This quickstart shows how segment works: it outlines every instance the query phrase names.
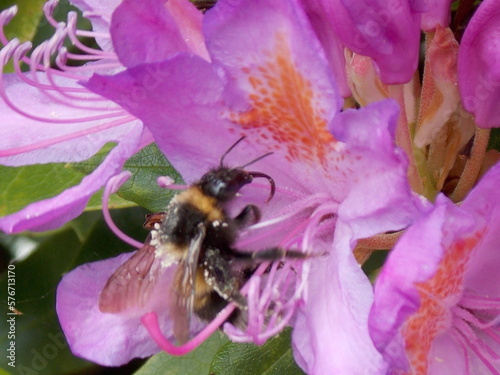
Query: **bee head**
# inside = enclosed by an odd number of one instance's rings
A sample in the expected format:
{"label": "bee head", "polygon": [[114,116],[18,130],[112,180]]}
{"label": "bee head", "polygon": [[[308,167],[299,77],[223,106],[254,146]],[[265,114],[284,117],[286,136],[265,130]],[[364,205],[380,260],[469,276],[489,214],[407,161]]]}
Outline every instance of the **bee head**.
{"label": "bee head", "polygon": [[242,187],[252,182],[254,178],[266,178],[269,182],[271,186],[271,191],[267,202],[273,197],[275,190],[275,184],[273,179],[269,176],[260,172],[248,172],[241,168],[229,168],[221,166],[219,168],[212,170],[205,174],[197,184],[206,195],[216,198],[218,201],[225,202],[232,200]]}
{"label": "bee head", "polygon": [[269,182],[271,186],[271,190],[267,202],[272,198],[275,192],[275,181],[269,176],[260,172],[247,172],[244,168],[272,154],[272,152],[263,155],[242,166],[234,168],[229,168],[223,165],[224,159],[230,151],[234,149],[239,143],[245,139],[245,135],[236,141],[222,156],[220,160],[219,167],[211,170],[202,177],[196,185],[207,195],[215,198],[221,202],[226,202],[232,200],[243,186],[252,182],[254,178],[266,178]]}
{"label": "bee head", "polygon": [[235,197],[238,192],[243,186],[252,182],[253,176],[244,170],[239,168],[235,168],[231,169],[226,167],[221,167],[210,171],[203,176],[199,182],[199,186],[206,195],[213,197],[220,201],[225,202],[229,201]]}

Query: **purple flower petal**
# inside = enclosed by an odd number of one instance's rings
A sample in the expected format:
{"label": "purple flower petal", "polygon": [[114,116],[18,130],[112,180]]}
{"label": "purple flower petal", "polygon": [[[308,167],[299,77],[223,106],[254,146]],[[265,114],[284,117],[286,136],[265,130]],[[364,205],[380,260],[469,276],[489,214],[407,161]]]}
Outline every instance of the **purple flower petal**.
{"label": "purple flower petal", "polygon": [[126,159],[127,159],[139,150],[139,148],[143,127],[141,123],[137,123],[114,149],[109,154],[103,162],[94,172],[83,178],[80,184],[66,190],[57,196],[34,203],[13,214],[0,218],[0,228],[7,233],[13,233],[28,230],[44,231],[56,228],[78,216],[84,210],[87,203],[92,195],[105,185],[109,178],[120,172]]}
{"label": "purple flower petal", "polygon": [[113,15],[110,31],[113,39],[113,45],[123,65],[129,67],[144,63],[164,60],[180,52],[201,52],[204,58],[208,58],[204,45],[204,41],[201,32],[201,25],[202,15],[188,0],[175,0],[172,5],[170,0],[167,5],[161,0],[145,0],[140,2],[133,0],[124,0],[117,8]]}
{"label": "purple flower petal", "polygon": [[308,18],[322,45],[331,68],[333,71],[342,97],[347,97],[351,95],[347,80],[346,67],[346,61],[344,53],[344,47],[334,30],[333,24],[334,20],[330,17],[329,18],[323,8],[323,0],[303,0],[302,3]]}
{"label": "purple flower petal", "polygon": [[484,236],[479,250],[469,264],[469,270],[466,276],[466,281],[468,288],[480,292],[481,294],[493,296],[500,296],[500,282],[498,282],[497,272],[500,261],[500,253],[498,250],[498,233],[500,233],[500,204],[498,190],[500,183],[500,164],[497,164],[488,171],[473,190],[469,194],[461,207],[469,212],[471,212],[484,219],[487,224],[487,232]]}
{"label": "purple flower petal", "polygon": [[491,169],[458,208],[442,195],[437,198],[435,205],[429,213],[407,230],[391,253],[375,285],[375,299],[369,321],[371,335],[376,345],[395,372],[401,371],[435,375],[446,373],[487,373],[498,368],[496,354],[500,347],[495,339],[500,333],[497,322],[500,309],[500,291],[498,279],[498,270],[500,258],[497,254],[500,219],[499,209],[500,200],[496,192],[500,179],[500,164]]}
{"label": "purple flower petal", "polygon": [[335,241],[328,257],[311,261],[311,269],[309,273],[307,290],[303,308],[299,309],[293,332],[293,345],[295,357],[298,363],[306,373],[319,375],[336,374],[385,374],[386,365],[370,339],[367,328],[368,313],[373,299],[372,287],[368,279],[359,266],[353,256],[350,241],[355,241],[349,226],[337,222],[335,232]]}
{"label": "purple flower petal", "polygon": [[452,0],[426,0],[425,2],[427,7],[426,11],[422,15],[422,21],[421,26],[422,30],[427,31],[431,31],[435,30],[438,25],[444,28],[448,27],[450,23],[451,18],[451,14],[450,7]]}
{"label": "purple flower petal", "polygon": [[[70,0],[71,5],[72,4],[83,12],[88,12],[93,14],[96,13],[100,15],[104,19],[110,20],[112,14],[119,4],[120,4],[121,0],[108,0],[105,2],[97,0]],[[106,31],[109,31],[109,26],[108,28]]]}
{"label": "purple flower petal", "polygon": [[[237,140],[237,136],[223,131],[223,125],[228,123],[220,118],[220,114],[223,110],[224,81],[209,63],[197,56],[178,55],[170,60],[133,67],[114,76],[94,76],[85,85],[91,90],[115,101],[132,113],[143,120],[153,134],[159,147],[176,169],[182,172],[184,179],[189,182],[199,178],[210,167],[216,165],[224,150]],[[198,137],[203,133],[203,143]]]}
{"label": "purple flower petal", "polygon": [[[7,232],[53,229],[72,219],[82,212],[91,195],[105,185],[109,178],[121,171],[124,161],[151,141],[151,134],[143,129],[142,124],[116,104],[85,89],[78,81],[87,79],[94,71],[111,72],[121,68],[117,63],[114,53],[81,45],[76,37],[82,35],[106,39],[106,31],[98,32],[78,30],[76,26],[76,17],[74,12],[69,13],[67,23],[56,23],[52,16],[55,2],[50,0],[45,8],[46,21],[55,28],[54,35],[31,51],[32,46],[29,42],[21,44],[16,38],[9,41],[3,33],[3,27],[15,15],[16,7],[3,11],[0,16],[1,38],[4,45],[0,52],[0,63],[4,65],[11,61],[14,67],[14,73],[0,75],[0,95],[3,100],[0,104],[3,132],[0,142],[0,163],[11,166],[19,166],[41,163],[82,161],[92,156],[107,143],[114,142],[118,144],[101,166],[75,186],[55,197],[29,205],[20,211],[0,219],[0,227]],[[67,61],[75,57],[61,46],[67,37],[82,54],[77,56],[92,61],[80,66],[67,66]],[[113,3],[100,7],[103,14],[99,15],[95,3],[86,4],[86,10],[105,23],[105,13],[113,11]],[[29,68],[29,72],[22,72],[20,67],[24,62]],[[55,57],[56,68],[51,68],[51,57]]]}
{"label": "purple flower petal", "polygon": [[156,353],[160,350],[140,322],[141,316],[151,311],[159,311],[160,326],[166,334],[172,335],[172,322],[168,317],[169,308],[167,295],[172,279],[173,273],[168,271],[163,272],[161,278],[156,284],[151,298],[145,306],[117,314],[102,313],[98,307],[99,296],[108,279],[117,267],[125,262],[134,253],[127,253],[111,259],[82,265],[64,276],[58,287],[56,307],[59,320],[71,349],[74,354],[105,366],[118,366],[128,362],[131,358],[138,357],[143,358]]}
{"label": "purple flower petal", "polygon": [[[422,282],[428,279],[435,273],[437,265],[442,256],[442,252],[426,244],[440,240],[442,228],[446,212],[445,202],[439,201],[435,210],[412,226],[399,241],[396,247],[391,253],[376,281],[375,290],[375,300],[370,315],[369,323],[370,333],[378,350],[383,354],[385,359],[394,366],[405,369],[409,366],[404,354],[404,342],[402,337],[395,334],[399,328],[408,317],[418,309],[420,302],[418,294],[414,287],[414,282]],[[397,256],[402,253],[406,256]]]}
{"label": "purple flower petal", "polygon": [[[392,231],[398,229],[412,221],[418,210],[416,201],[411,198],[411,194],[405,177],[407,162],[406,156],[400,149],[394,148],[394,134],[400,107],[393,101],[387,100],[369,105],[358,110],[346,110],[336,117],[330,125],[331,130],[336,138],[346,143],[349,157],[339,162],[342,167],[336,177],[338,189],[342,191],[338,196],[342,203],[338,210],[339,218],[347,222],[354,220],[351,225],[359,225],[365,229],[377,223],[368,220],[383,221],[393,224]],[[385,191],[385,194],[376,199],[371,198],[377,196],[379,191]],[[349,179],[343,176],[346,170],[350,171]],[[364,233],[368,236],[377,234],[376,230],[370,234]],[[331,171],[332,175],[336,175],[337,171]],[[365,215],[366,221],[360,220]],[[370,117],[370,121],[365,120]]]}
{"label": "purple flower petal", "polygon": [[[165,61],[137,65],[113,76],[95,76],[85,85],[91,90],[115,101],[142,120],[154,135],[158,145],[188,182],[198,179],[210,166],[217,165],[220,155],[243,134],[248,137],[225,160],[232,165],[241,165],[269,151],[275,151],[255,168],[272,176],[279,188],[274,199],[263,209],[263,220],[241,236],[237,246],[244,249],[263,248],[267,245],[292,247],[302,238],[300,233],[306,225],[303,247],[328,252],[328,262],[312,261],[310,273],[305,265],[303,283],[295,275],[281,281],[286,286],[306,287],[309,294],[298,317],[294,337],[295,352],[303,369],[327,372],[331,370],[368,368],[377,373],[384,370],[385,364],[368,336],[367,321],[372,295],[370,283],[352,256],[352,249],[357,239],[391,230],[397,230],[409,224],[420,211],[406,183],[406,159],[392,141],[399,107],[390,101],[375,104],[362,110],[339,113],[342,102],[331,71],[320,44],[297,2],[221,1],[205,16],[204,30],[211,61],[181,53]],[[332,343],[329,339],[337,330],[343,338],[355,334],[360,340],[353,342],[345,359],[342,350],[330,350],[343,344],[342,339]],[[329,289],[327,302],[315,296],[324,281],[325,276],[336,288]],[[323,222],[324,215],[340,223],[332,250],[334,222]],[[366,360],[356,363],[360,351],[367,352]],[[287,311],[294,312],[295,295]],[[242,191],[242,200],[249,196]],[[326,229],[328,239],[322,238]],[[249,306],[257,306],[254,300]]]}
{"label": "purple flower petal", "polygon": [[399,230],[412,222],[421,213],[420,203],[413,198],[405,176],[406,166],[405,158],[394,147],[393,134],[398,112],[397,106],[392,100],[373,104],[361,109],[343,112],[332,125],[334,134],[345,143],[350,159],[360,161],[349,166],[351,180],[347,195],[339,206],[332,249],[327,249],[329,257],[311,261],[305,304],[299,311],[294,328],[294,349],[298,362],[306,372],[315,374],[354,373],[384,374],[387,366],[373,344],[367,330],[367,322],[373,296],[371,284],[352,255],[353,247],[358,239],[389,231]]}
{"label": "purple flower petal", "polygon": [[485,0],[480,5],[468,25],[462,37],[458,58],[458,71],[459,87],[464,108],[474,114],[478,126],[485,128],[500,127],[500,107],[498,103],[500,99],[500,8],[496,0]]}
{"label": "purple flower petal", "polygon": [[404,83],[409,82],[417,67],[420,36],[420,23],[421,17],[419,4],[410,3],[406,0],[398,0],[389,2],[383,1],[351,1],[335,0],[333,1],[322,1],[322,6],[327,17],[331,19],[331,23],[336,33],[344,45],[356,53],[371,57],[377,65],[380,72],[381,79],[388,84]]}

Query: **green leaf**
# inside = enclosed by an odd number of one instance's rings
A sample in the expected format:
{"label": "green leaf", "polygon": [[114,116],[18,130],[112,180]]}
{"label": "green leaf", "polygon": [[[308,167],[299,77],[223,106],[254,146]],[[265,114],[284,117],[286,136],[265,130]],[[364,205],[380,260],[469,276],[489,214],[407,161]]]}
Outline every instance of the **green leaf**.
{"label": "green leaf", "polygon": [[[116,194],[112,194],[109,198],[108,203],[108,207],[111,209],[119,209],[132,207],[136,206],[136,203],[125,199]],[[91,197],[84,211],[96,211],[102,209],[102,197],[104,189],[103,187]]]}
{"label": "green leaf", "polygon": [[[41,244],[35,252],[23,262],[15,264],[11,274],[5,272],[0,278],[0,290],[3,291],[0,310],[7,319],[0,319],[0,332],[12,332],[14,336],[9,337],[6,333],[0,336],[0,346],[5,353],[10,348],[15,354],[16,372],[22,374],[53,375],[88,368],[91,364],[75,357],[70,352],[56,319],[55,306],[55,290],[61,276],[73,259],[74,253],[82,246],[74,232],[70,229],[57,232]],[[15,307],[23,315],[9,315],[8,305],[9,301],[15,301]],[[8,363],[11,359],[4,355],[0,359],[0,367],[9,368]],[[13,300],[9,300],[7,294],[9,283],[13,292]]]}
{"label": "green leaf", "polygon": [[[79,225],[83,227],[78,229],[78,233],[87,231],[89,233],[82,242],[82,245],[75,257],[73,263],[69,266],[69,270],[74,268],[81,264],[95,261],[110,258],[125,252],[136,250],[129,245],[125,243],[112,232],[111,232],[100,214],[98,220],[89,228],[85,229],[85,222],[80,218],[74,221],[78,224],[71,225]],[[114,222],[124,233],[140,242],[144,241],[148,232],[143,227],[147,211],[140,207],[134,207],[125,209],[113,210],[111,214]],[[89,215],[89,212],[84,215]]]}
{"label": "green leaf", "polygon": [[491,128],[490,138],[489,142],[488,149],[494,149],[500,151],[500,128],[493,128],[492,130]]}
{"label": "green leaf", "polygon": [[239,344],[230,342],[223,346],[215,358],[210,369],[210,373],[221,375],[253,375],[257,374],[266,375],[304,375],[303,371],[298,367],[294,360],[291,345],[291,329],[287,329],[279,335],[268,341],[262,346],[256,346],[252,344]]}
{"label": "green leaf", "polygon": [[228,338],[220,332],[216,332],[198,348],[194,351],[186,355],[178,357],[171,356],[164,353],[160,353],[150,358],[134,375],[210,375],[211,362],[213,358],[222,346],[228,342]]}
{"label": "green leaf", "polygon": [[168,176],[174,179],[177,184],[182,184],[183,180],[179,174],[169,163],[163,154],[155,144],[151,144],[130,158],[125,164],[124,169],[128,170],[132,173],[132,177],[123,186],[118,192],[121,197],[135,202],[141,206],[155,212],[164,211],[169,201],[177,193],[171,190],[160,188],[157,183],[158,176]]}
{"label": "green leaf", "polygon": [[0,166],[0,174],[2,177],[0,180],[0,216],[7,215],[17,211],[34,202],[52,197],[60,193],[66,189],[80,182],[84,175],[68,168],[63,164],[57,163],[49,163],[51,164],[24,166],[25,167],[12,167]]}
{"label": "green leaf", "polygon": [[43,14],[42,7],[46,0],[8,0],[1,3],[1,8],[5,9],[13,5],[18,5],[18,13],[5,28],[7,37],[10,39],[16,37],[23,41],[27,41],[32,39],[38,27]]}
{"label": "green leaf", "polygon": [[[167,175],[174,179],[176,183],[183,183],[181,178],[177,171],[170,165],[165,157],[155,144],[151,144],[140,151],[125,162],[124,170],[130,171],[132,175],[128,181],[118,190],[118,195],[122,198],[133,202],[154,212],[163,211],[175,192],[167,189],[160,188],[157,183],[157,177]],[[109,151],[109,145],[87,161],[69,164],[76,170],[86,174],[90,173],[98,167]]]}
{"label": "green leaf", "polygon": [[[32,165],[20,167],[12,167],[0,166],[0,203],[0,216],[4,216],[18,211],[28,205],[35,202],[53,197],[61,193],[65,190],[80,183],[85,174],[80,172],[73,168],[68,168],[69,164],[59,163],[50,163],[46,164]],[[125,200],[113,194],[108,205],[112,208],[121,208],[133,206],[135,204]],[[86,210],[94,210],[101,209],[102,189],[93,195]]]}
{"label": "green leaf", "polygon": [[371,282],[374,282],[390,251],[379,250],[381,251],[374,251],[368,259],[362,266],[363,271],[367,275]]}

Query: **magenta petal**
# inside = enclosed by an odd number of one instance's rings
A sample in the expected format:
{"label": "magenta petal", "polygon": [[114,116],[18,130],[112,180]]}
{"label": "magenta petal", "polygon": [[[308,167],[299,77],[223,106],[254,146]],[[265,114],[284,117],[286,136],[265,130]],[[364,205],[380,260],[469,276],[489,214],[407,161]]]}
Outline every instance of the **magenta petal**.
{"label": "magenta petal", "polygon": [[[398,105],[390,100],[375,103],[356,110],[346,110],[335,117],[330,126],[333,135],[339,140],[346,144],[350,154],[336,180],[337,188],[343,190],[339,197],[342,202],[338,214],[341,219],[350,223],[355,231],[370,227],[378,221],[386,221],[394,224],[391,230],[400,229],[412,221],[418,212],[420,203],[413,197],[405,176],[407,163],[405,154],[399,149],[394,147],[394,133],[399,111]],[[366,237],[374,235],[378,232],[365,233]],[[349,178],[345,178],[345,170],[349,170]],[[387,194],[379,195],[378,191],[386,191]],[[333,176],[338,172],[332,171]]]}
{"label": "magenta petal", "polygon": [[426,0],[427,9],[422,15],[422,21],[421,26],[422,30],[426,31],[430,31],[434,30],[438,25],[445,28],[449,26],[451,18],[451,11],[450,7],[452,0]]}
{"label": "magenta petal", "polygon": [[414,198],[406,179],[406,160],[401,151],[394,147],[393,133],[398,114],[398,105],[391,101],[382,101],[358,110],[346,111],[338,115],[330,125],[335,136],[343,141],[351,159],[357,160],[359,164],[352,164],[349,170],[351,183],[346,196],[341,198],[332,249],[328,249],[328,257],[311,261],[304,303],[299,310],[293,333],[294,352],[298,363],[307,373],[320,374],[361,374],[368,369],[370,374],[386,374],[387,365],[373,343],[368,331],[368,318],[373,298],[373,291],[370,282],[357,263],[352,253],[357,240],[377,234],[404,228],[421,215],[423,209],[418,199]]}
{"label": "magenta petal", "polygon": [[500,10],[497,0],[485,0],[480,5],[468,25],[463,35],[460,46],[458,58],[458,76],[460,92],[465,109],[474,114],[478,126],[488,128],[500,126],[500,108],[498,104],[500,100]]}
{"label": "magenta petal", "polygon": [[[447,203],[442,199],[438,199],[436,209],[413,225],[405,233],[391,253],[376,281],[375,288],[375,300],[370,315],[369,321],[370,333],[377,347],[387,360],[399,368],[407,368],[408,364],[405,355],[403,338],[399,335],[399,329],[406,319],[419,308],[420,299],[413,283],[427,280],[434,274],[443,254],[443,249],[439,245],[441,241],[443,224],[445,219]],[[431,245],[437,243],[437,247]],[[408,265],[416,265],[412,267]]]}
{"label": "magenta petal", "polygon": [[202,31],[202,13],[195,7],[191,1],[185,0],[170,0],[165,4],[170,13],[177,23],[179,30],[185,42],[192,52],[208,60],[210,59],[205,44],[205,40]]}
{"label": "magenta petal", "polygon": [[126,159],[133,155],[139,148],[143,128],[142,124],[138,123],[129,133],[109,154],[104,161],[94,172],[83,178],[80,184],[66,190],[57,196],[34,203],[13,214],[0,218],[0,229],[8,233],[14,233],[29,230],[44,231],[56,228],[78,216],[85,208],[88,201],[92,195],[105,185],[109,178],[119,173]]}
{"label": "magenta petal", "polygon": [[387,366],[373,344],[368,333],[367,322],[370,306],[373,300],[372,286],[352,255],[351,243],[355,240],[348,226],[338,222],[335,231],[335,241],[328,257],[311,261],[304,307],[299,308],[297,319],[294,325],[293,338],[294,355],[298,363],[306,373],[318,375],[343,374],[362,374],[369,369],[369,374],[386,374]]}
{"label": "magenta petal", "polygon": [[[310,185],[312,181],[296,179],[309,168],[308,176],[323,175],[312,182],[324,187],[324,173],[313,163],[306,166],[302,159],[283,169],[284,154],[303,148],[306,160],[311,154],[309,146],[300,143],[319,128],[324,132],[324,123],[329,121],[341,107],[342,101],[320,44],[300,8],[288,2],[253,2],[243,1],[236,3],[221,2],[205,16],[204,29],[207,35],[207,44],[214,62],[210,63],[196,56],[180,54],[166,61],[132,67],[113,77],[94,76],[86,86],[93,91],[113,100],[142,120],[154,135],[160,148],[188,182],[195,180],[210,167],[217,165],[220,155],[242,134],[249,136],[245,152],[233,152],[230,161],[232,165],[242,165],[272,149],[276,153],[261,164],[269,165],[276,159],[276,168],[261,171],[271,174],[277,183],[289,187],[305,184]],[[278,106],[291,98],[301,98],[276,89],[274,76],[279,78],[279,88],[286,87],[300,92],[306,84],[311,94],[305,100],[291,101],[285,111],[272,119],[272,124],[262,124],[262,103],[256,104],[251,100],[263,92],[268,94],[260,100]],[[290,140],[290,144],[274,141],[281,138],[280,132],[286,133],[286,117],[298,115],[296,108],[304,105],[308,116],[315,119],[314,123],[308,121],[298,125],[301,136]],[[247,111],[253,111],[259,116],[250,124],[244,124]],[[275,72],[268,78],[259,76],[265,68]],[[263,88],[260,92],[251,82],[261,79]],[[289,79],[289,69],[297,79]],[[318,154],[332,150],[329,146],[327,151],[318,149]],[[199,134],[203,134],[203,142],[198,142]],[[338,155],[327,155],[333,159]],[[274,38],[266,38],[269,33]],[[290,60],[290,65],[282,63]]]}
{"label": "magenta petal", "polygon": [[64,276],[58,287],[56,307],[59,320],[72,352],[76,355],[105,366],[118,366],[124,364],[137,357],[143,358],[158,352],[159,349],[140,322],[141,316],[150,311],[159,311],[160,323],[163,332],[171,333],[172,327],[171,321],[166,317],[168,309],[168,300],[166,296],[171,280],[172,272],[164,272],[156,285],[153,296],[146,306],[118,314],[101,313],[98,307],[99,296],[107,280],[118,266],[125,262],[133,253],[127,253],[111,259],[82,265]]}
{"label": "magenta petal", "polygon": [[351,95],[347,80],[346,61],[344,51],[344,47],[334,30],[332,23],[334,20],[325,13],[322,0],[303,0],[302,4],[315,32],[323,47],[326,55],[339,87],[341,97],[347,97]]}
{"label": "magenta petal", "polygon": [[477,252],[470,263],[468,272],[466,276],[466,281],[468,288],[483,295],[494,296],[500,296],[500,283],[498,280],[498,270],[500,266],[500,251],[498,251],[498,244],[500,229],[500,196],[497,191],[500,185],[500,165],[498,163],[485,174],[477,185],[469,194],[463,203],[461,207],[466,210],[482,218],[486,224],[487,231]]}
{"label": "magenta petal", "polygon": [[179,25],[162,0],[145,0],[141,1],[131,0],[124,0],[113,14],[110,31],[112,36],[114,48],[122,64],[129,67],[143,63],[161,61],[180,52],[192,52],[191,47],[179,26],[184,27],[188,26],[195,33],[197,25],[197,33],[202,42],[201,31],[201,14],[186,0],[182,2],[177,1],[176,5],[185,9],[190,8],[184,15],[193,17],[192,22],[188,25],[187,19]]}
{"label": "magenta petal", "polygon": [[[225,109],[225,81],[219,74],[216,68],[198,56],[179,55],[169,60],[159,63],[144,64],[127,70],[114,76],[93,76],[86,85],[91,90],[115,101],[142,120],[152,133],[159,147],[176,169],[181,172],[185,181],[195,181],[210,167],[216,165],[224,147],[228,147],[239,137],[226,131],[230,121],[221,119],[221,114]],[[199,135],[203,133],[203,142],[200,142]]]}
{"label": "magenta petal", "polygon": [[[455,305],[459,304],[462,293],[471,293],[469,285],[456,285],[462,281],[461,276],[468,267],[467,263],[472,250],[472,239],[483,231],[485,223],[481,218],[461,207],[457,207],[441,194],[437,199],[435,205],[429,213],[410,227],[396,244],[377,279],[375,286],[375,299],[369,319],[370,332],[375,344],[395,370],[407,371],[409,365],[407,354],[414,362],[442,361],[433,350],[433,345],[428,349],[405,341],[418,339],[418,335],[430,334],[431,341],[443,335],[450,335],[455,338],[460,337],[449,327],[461,319],[452,315]],[[426,284],[439,272],[440,278],[445,278],[443,272],[454,273],[447,285],[433,284],[434,290]],[[439,300],[437,311],[433,311],[428,301],[421,305],[422,295],[432,295]],[[405,325],[409,318],[422,319],[427,312],[429,321],[428,326],[420,326],[414,320],[409,328]],[[457,351],[456,345],[464,345],[456,340],[450,350],[457,352],[463,366],[465,359],[463,350]],[[492,276],[497,285],[498,273],[491,268]],[[487,276],[486,269],[482,269],[479,277]],[[448,257],[448,263],[442,262],[443,257],[451,255],[455,257]],[[428,354],[428,360],[422,360],[420,356]],[[478,295],[485,295],[485,290],[478,290]],[[491,233],[490,242],[496,235],[497,231]],[[487,258],[491,263],[496,258]],[[439,352],[444,348],[436,347]],[[409,329],[403,332],[403,326]]]}
{"label": "magenta petal", "polygon": [[386,1],[382,0],[365,1],[322,0],[325,15],[331,19],[331,23],[343,44],[356,53],[371,57],[377,65],[382,79],[387,84],[405,83],[410,80],[417,67],[420,37],[420,26],[421,16],[417,4],[411,4],[406,0]]}

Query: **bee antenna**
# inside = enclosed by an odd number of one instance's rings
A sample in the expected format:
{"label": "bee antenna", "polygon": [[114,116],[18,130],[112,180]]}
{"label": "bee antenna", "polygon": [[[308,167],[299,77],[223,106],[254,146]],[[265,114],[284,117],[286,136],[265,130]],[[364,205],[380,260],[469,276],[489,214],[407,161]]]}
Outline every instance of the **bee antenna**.
{"label": "bee antenna", "polygon": [[239,143],[247,137],[245,136],[243,136],[240,138],[233,144],[227,150],[221,157],[220,162],[220,167],[222,167],[224,160],[224,159]]}
{"label": "bee antenna", "polygon": [[265,154],[260,156],[253,160],[247,163],[240,167],[242,169],[243,169],[248,166],[255,163],[268,156],[272,154],[273,154],[273,152],[269,152]]}

